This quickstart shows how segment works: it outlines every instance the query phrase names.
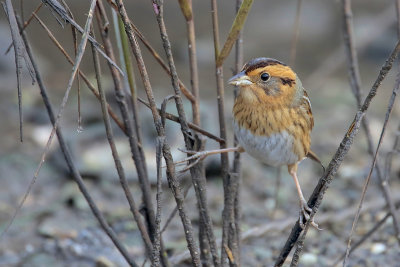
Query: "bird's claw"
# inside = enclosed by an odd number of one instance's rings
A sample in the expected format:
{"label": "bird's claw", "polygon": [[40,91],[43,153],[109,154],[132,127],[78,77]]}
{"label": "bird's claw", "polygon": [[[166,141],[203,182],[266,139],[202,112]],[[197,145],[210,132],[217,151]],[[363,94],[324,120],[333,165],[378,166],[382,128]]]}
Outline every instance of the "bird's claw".
{"label": "bird's claw", "polygon": [[[301,228],[304,229],[305,229],[306,224],[309,219],[312,212],[312,209],[310,208],[305,200],[301,200],[300,203],[300,214],[299,223]],[[314,220],[314,218],[313,217],[310,223],[312,226],[318,230],[322,230]]]}

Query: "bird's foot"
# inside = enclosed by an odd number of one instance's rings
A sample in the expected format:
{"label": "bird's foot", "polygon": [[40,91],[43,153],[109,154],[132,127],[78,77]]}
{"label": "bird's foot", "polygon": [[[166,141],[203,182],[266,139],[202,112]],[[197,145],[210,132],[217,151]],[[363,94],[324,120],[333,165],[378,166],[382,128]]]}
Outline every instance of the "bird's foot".
{"label": "bird's foot", "polygon": [[[311,212],[312,214],[312,209],[310,208],[304,198],[300,202],[300,214],[299,223],[301,228],[304,229],[308,220],[310,220]],[[310,223],[312,226],[318,230],[322,230],[314,220],[314,218],[313,217]]]}

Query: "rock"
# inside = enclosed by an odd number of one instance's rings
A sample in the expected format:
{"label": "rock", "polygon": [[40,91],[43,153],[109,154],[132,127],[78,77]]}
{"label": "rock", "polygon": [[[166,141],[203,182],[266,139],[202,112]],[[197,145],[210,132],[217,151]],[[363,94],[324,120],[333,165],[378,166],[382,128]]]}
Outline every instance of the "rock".
{"label": "rock", "polygon": [[96,267],[113,267],[115,266],[109,259],[104,256],[99,256],[96,260]]}
{"label": "rock", "polygon": [[370,250],[372,254],[380,254],[386,251],[386,245],[382,243],[375,243],[371,246]]}
{"label": "rock", "polygon": [[302,257],[300,259],[300,263],[304,264],[306,266],[315,266],[317,262],[317,255],[310,253],[304,253]]}

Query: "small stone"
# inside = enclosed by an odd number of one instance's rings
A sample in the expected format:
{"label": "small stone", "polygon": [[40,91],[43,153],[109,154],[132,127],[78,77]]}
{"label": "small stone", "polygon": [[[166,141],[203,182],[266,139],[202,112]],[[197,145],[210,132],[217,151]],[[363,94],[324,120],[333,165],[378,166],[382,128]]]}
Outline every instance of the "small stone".
{"label": "small stone", "polygon": [[372,254],[380,254],[386,251],[386,245],[382,243],[374,243],[371,248],[371,250],[370,248]]}
{"label": "small stone", "polygon": [[315,254],[309,253],[304,253],[300,260],[300,263],[304,264],[306,266],[315,266],[317,262],[317,256]]}
{"label": "small stone", "polygon": [[96,267],[114,267],[115,265],[107,258],[103,256],[99,256],[96,260]]}

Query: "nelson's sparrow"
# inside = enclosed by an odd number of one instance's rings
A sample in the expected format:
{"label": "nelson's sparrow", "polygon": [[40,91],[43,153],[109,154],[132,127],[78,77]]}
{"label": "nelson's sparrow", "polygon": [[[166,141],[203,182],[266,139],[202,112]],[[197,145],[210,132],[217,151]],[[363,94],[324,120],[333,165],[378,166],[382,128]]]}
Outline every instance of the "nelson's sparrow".
{"label": "nelson's sparrow", "polygon": [[[198,152],[192,151],[185,151],[194,155],[176,163],[197,159],[194,163],[190,164],[186,169],[211,154],[224,153],[233,151],[246,152],[258,160],[268,165],[275,166],[288,165],[288,171],[294,180],[300,201],[300,225],[304,228],[304,222],[310,218],[311,208],[309,208],[302,192],[297,176],[298,163],[306,157],[313,159],[322,165],[319,159],[310,149],[310,133],[314,124],[310,100],[297,75],[290,67],[275,59],[261,57],[251,60],[245,64],[240,73],[232,77],[228,82],[239,87],[239,92],[233,107],[233,128],[239,142],[240,147]],[[312,225],[318,228],[317,224],[312,221]]]}
{"label": "nelson's sparrow", "polygon": [[[291,68],[278,60],[264,57],[253,59],[246,63],[240,72],[229,80],[229,84],[238,86],[240,90],[233,106],[233,128],[242,149],[253,157],[268,165],[275,166],[288,165],[288,171],[294,180],[300,201],[300,224],[304,227],[304,219],[308,220],[311,211],[303,195],[297,176],[297,167],[299,162],[307,157],[321,163],[318,158],[310,149],[310,133],[314,124],[310,100],[299,78]],[[313,221],[312,225],[317,226]]]}

